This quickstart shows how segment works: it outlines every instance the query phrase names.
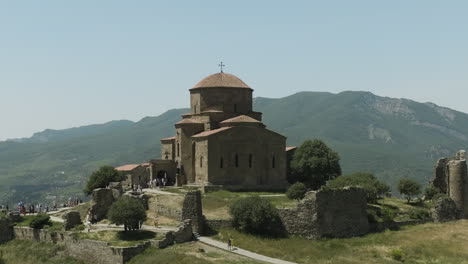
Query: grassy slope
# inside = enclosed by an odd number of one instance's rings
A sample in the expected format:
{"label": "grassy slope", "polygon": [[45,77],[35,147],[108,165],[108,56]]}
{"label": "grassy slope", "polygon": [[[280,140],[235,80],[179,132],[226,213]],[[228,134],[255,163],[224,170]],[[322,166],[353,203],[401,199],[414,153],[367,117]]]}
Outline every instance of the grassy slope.
{"label": "grassy slope", "polygon": [[325,263],[329,264],[366,263],[401,263],[392,258],[392,252],[401,251],[405,263],[438,263],[451,264],[468,263],[468,220],[439,224],[428,224],[406,227],[398,231],[386,231],[382,233],[370,234],[363,237],[344,239],[307,240],[295,237],[284,239],[266,239],[240,233],[231,229],[223,229],[216,237],[221,240],[225,240],[229,237],[233,237],[234,245],[246,249],[262,254],[300,263]]}
{"label": "grassy slope", "polygon": [[84,264],[83,262],[64,256],[64,248],[56,245],[44,243],[40,243],[28,241],[14,240],[0,245],[0,263],[3,264],[61,264],[65,263],[70,264]]}
{"label": "grassy slope", "polygon": [[[217,263],[230,264],[258,264],[262,263],[217,249],[197,242],[191,242],[193,243],[178,244],[165,249],[159,249],[151,248],[131,260],[128,264],[142,264],[165,263],[190,264],[213,264]],[[199,252],[201,248],[204,252]]]}

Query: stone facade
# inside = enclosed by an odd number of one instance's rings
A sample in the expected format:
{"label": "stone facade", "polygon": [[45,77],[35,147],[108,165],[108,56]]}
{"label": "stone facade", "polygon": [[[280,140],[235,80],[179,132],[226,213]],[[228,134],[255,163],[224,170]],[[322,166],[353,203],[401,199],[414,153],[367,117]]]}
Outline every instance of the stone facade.
{"label": "stone facade", "polygon": [[280,216],[287,232],[292,235],[296,235],[310,239],[314,238],[329,237],[351,237],[366,234],[369,230],[369,224],[366,211],[367,206],[365,190],[358,188],[351,188],[350,187],[340,190],[315,191],[307,193],[305,198],[298,204],[297,208],[289,209],[279,209]]}
{"label": "stone facade", "polygon": [[468,176],[466,158],[466,151],[461,150],[452,158],[442,158],[437,161],[434,170],[434,176],[431,183],[440,190],[445,193],[454,201],[458,211],[460,212],[459,218],[468,219]]}
{"label": "stone facade", "polygon": [[[261,121],[261,113],[252,111],[252,89],[238,78],[230,74],[219,73],[208,76],[198,83],[190,90],[191,112],[184,115],[182,120],[175,124],[177,134],[173,137],[162,139],[161,145],[162,160],[172,160],[174,170],[168,170],[169,177],[176,179],[177,185],[192,184],[202,186],[217,185],[242,189],[285,189],[287,185],[286,177],[287,169],[286,141],[285,137],[267,129]],[[155,163],[153,167],[159,164]]]}
{"label": "stone facade", "polygon": [[116,166],[116,170],[124,174],[125,175],[125,179],[122,183],[124,189],[128,190],[134,185],[138,186],[139,185],[142,187],[146,187],[148,182],[149,182],[151,177],[152,171],[151,164],[147,163],[142,164],[130,164],[117,167]]}

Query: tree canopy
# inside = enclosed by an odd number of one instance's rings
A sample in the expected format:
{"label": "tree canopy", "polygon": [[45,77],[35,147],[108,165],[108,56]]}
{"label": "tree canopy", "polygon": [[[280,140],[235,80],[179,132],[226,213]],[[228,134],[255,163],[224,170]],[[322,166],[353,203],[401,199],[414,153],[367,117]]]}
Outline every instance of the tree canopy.
{"label": "tree canopy", "polygon": [[91,194],[94,189],[100,188],[104,188],[111,182],[118,182],[123,180],[123,175],[117,171],[114,167],[110,166],[102,166],[97,170],[92,173],[88,180],[86,187],[84,191],[87,195]]}
{"label": "tree canopy", "polygon": [[338,153],[329,148],[323,141],[315,139],[316,140],[306,140],[295,152],[291,164],[291,173],[289,176],[289,182],[294,183],[298,181],[303,183],[308,187],[315,190],[318,189],[328,181],[338,177],[341,173],[341,168],[339,162],[340,158]]}
{"label": "tree canopy", "polygon": [[146,221],[146,211],[141,201],[127,196],[123,196],[113,203],[108,212],[108,219],[114,224],[120,225],[124,225],[124,231],[133,230],[137,230],[140,226],[140,222]]}
{"label": "tree canopy", "polygon": [[303,183],[299,182],[294,183],[296,184],[291,185],[288,189],[286,193],[286,196],[290,199],[299,200],[303,199],[307,191],[307,188]]}
{"label": "tree canopy", "polygon": [[277,209],[267,200],[258,196],[251,196],[249,197],[241,198],[233,203],[230,207],[230,214],[232,217],[233,226],[241,231],[249,233],[271,236],[281,235],[281,223]]}
{"label": "tree canopy", "polygon": [[341,176],[327,183],[327,187],[334,188],[342,188],[348,186],[355,186],[363,188],[366,192],[367,202],[371,203],[375,203],[377,199],[389,194],[390,192],[390,187],[386,184],[380,181],[371,173],[365,173],[359,172],[349,175]]}
{"label": "tree canopy", "polygon": [[421,185],[418,183],[412,180],[408,179],[400,179],[399,183],[398,184],[398,190],[402,195],[406,196],[408,203],[409,203],[412,197],[415,196],[419,195],[421,192]]}

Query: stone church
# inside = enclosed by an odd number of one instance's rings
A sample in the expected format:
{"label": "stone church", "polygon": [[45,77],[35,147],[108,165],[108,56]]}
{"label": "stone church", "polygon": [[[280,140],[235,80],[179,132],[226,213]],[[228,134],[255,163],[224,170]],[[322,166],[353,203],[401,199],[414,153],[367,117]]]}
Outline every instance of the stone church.
{"label": "stone church", "polygon": [[[253,111],[252,107],[253,99],[253,89],[236,76],[222,72],[213,74],[201,80],[190,89],[190,113],[182,115],[182,120],[175,124],[175,137],[161,139],[161,159],[151,161],[153,174],[151,178],[168,176],[169,181],[177,185],[221,186],[232,189],[285,189],[287,184],[286,178],[287,164],[286,137],[270,130],[262,123],[262,113]],[[292,147],[287,151],[293,151]]]}

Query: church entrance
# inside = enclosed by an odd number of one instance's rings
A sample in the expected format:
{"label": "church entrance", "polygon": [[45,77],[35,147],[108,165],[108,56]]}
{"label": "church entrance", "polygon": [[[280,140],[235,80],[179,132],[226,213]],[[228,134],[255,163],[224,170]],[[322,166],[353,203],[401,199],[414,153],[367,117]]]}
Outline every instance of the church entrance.
{"label": "church entrance", "polygon": [[152,181],[155,181],[154,185],[159,187],[168,186],[173,186],[175,183],[175,178],[168,173],[168,172],[164,170],[160,170],[157,174],[155,179]]}

